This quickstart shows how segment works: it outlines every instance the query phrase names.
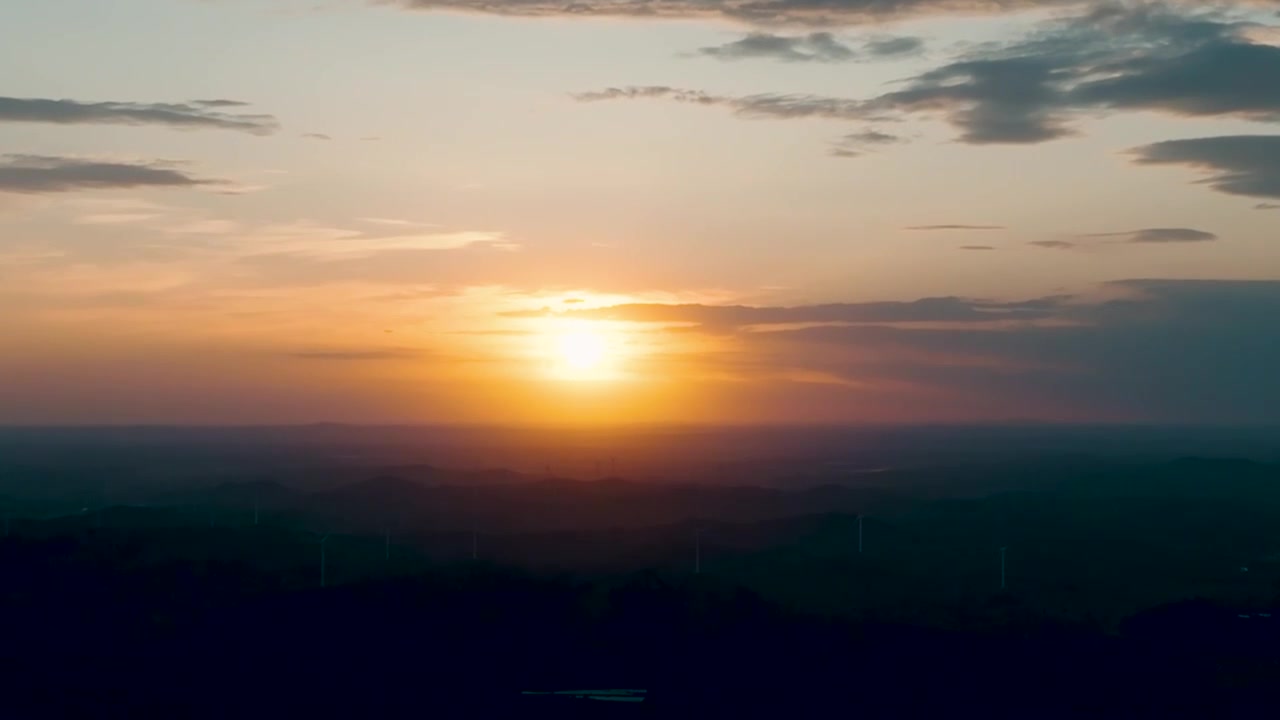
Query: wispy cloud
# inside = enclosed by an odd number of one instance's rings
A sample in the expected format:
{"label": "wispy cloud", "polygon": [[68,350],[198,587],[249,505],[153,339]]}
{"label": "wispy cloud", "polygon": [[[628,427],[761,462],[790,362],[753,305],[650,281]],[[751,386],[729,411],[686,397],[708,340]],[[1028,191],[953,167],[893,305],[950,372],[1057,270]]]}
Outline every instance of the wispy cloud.
{"label": "wispy cloud", "polygon": [[721,45],[700,48],[696,54],[724,61],[760,59],[797,63],[837,63],[886,59],[909,56],[921,52],[925,41],[915,37],[877,37],[864,40],[843,40],[829,32],[814,32],[809,34],[790,36],[767,33],[750,33],[735,41]]}
{"label": "wispy cloud", "polygon": [[258,135],[269,135],[280,129],[275,117],[263,114],[235,114],[224,112],[223,109],[243,107],[245,103],[229,100],[208,100],[185,103],[83,102],[66,99],[49,99],[0,97],[0,122],[18,122],[64,124],[109,124],[166,126],[177,129],[217,129],[238,131]]}
{"label": "wispy cloud", "polygon": [[853,60],[859,56],[853,49],[839,41],[833,34],[826,32],[817,32],[801,36],[784,36],[765,33],[752,33],[736,41],[722,45],[699,48],[698,54],[720,60],[769,59],[787,62],[817,62],[824,63],[845,62]]}
{"label": "wispy cloud", "polygon": [[828,152],[831,156],[848,158],[862,156],[876,148],[906,142],[903,137],[875,130],[867,130],[860,132],[847,134],[834,142]]}
{"label": "wispy cloud", "polygon": [[809,324],[908,323],[981,323],[1036,320],[1052,316],[1068,298],[1060,296],[1013,302],[988,301],[953,297],[925,298],[908,302],[882,302],[848,303],[787,307],[766,307],[689,304],[677,305],[655,304],[631,304],[594,308],[554,311],[548,309],[504,313],[508,317],[539,317],[552,314],[571,318],[656,323],[681,323],[721,329],[729,329],[756,326]]}
{"label": "wispy cloud", "polygon": [[84,225],[112,225],[131,224],[155,219],[161,216],[155,213],[139,212],[110,212],[106,213],[92,213],[79,216],[73,221],[77,224]]}
{"label": "wispy cloud", "polygon": [[289,353],[288,357],[295,359],[323,361],[380,361],[418,359],[427,354],[424,350],[409,348],[376,348],[372,349],[347,349],[305,350]]}
{"label": "wispy cloud", "polygon": [[1087,238],[1118,238],[1122,242],[1136,244],[1157,244],[1207,242],[1220,239],[1216,234],[1205,231],[1187,228],[1150,228],[1133,231],[1089,234],[1081,236]]}
{"label": "wispy cloud", "polygon": [[443,10],[502,15],[533,17],[632,17],[642,19],[671,18],[723,18],[765,25],[786,24],[820,26],[876,23],[914,15],[940,13],[972,13],[976,11],[1008,12],[1056,6],[1078,5],[1083,0],[1002,0],[992,3],[976,3],[971,0],[830,0],[819,2],[808,0],[666,0],[660,2],[638,2],[634,0],[593,0],[589,2],[562,3],[550,0],[383,0],[387,2],[415,10]]}
{"label": "wispy cloud", "polygon": [[1005,230],[1005,226],[991,225],[946,224],[929,225],[910,226],[904,229],[915,231],[990,231]]}
{"label": "wispy cloud", "polygon": [[882,114],[862,101],[820,95],[767,93],[742,96],[717,96],[701,91],[662,86],[633,86],[570,94],[578,102],[595,102],[616,100],[663,99],[698,105],[726,107],[740,117],[762,119],[786,119],[819,118],[842,120],[871,120],[882,119]]}

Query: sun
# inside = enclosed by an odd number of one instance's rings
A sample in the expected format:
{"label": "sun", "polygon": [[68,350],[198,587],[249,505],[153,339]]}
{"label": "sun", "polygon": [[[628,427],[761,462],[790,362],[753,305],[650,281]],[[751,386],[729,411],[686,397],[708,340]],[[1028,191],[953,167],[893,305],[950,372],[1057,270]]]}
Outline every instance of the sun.
{"label": "sun", "polygon": [[544,336],[547,341],[546,350],[552,376],[560,380],[579,381],[599,381],[615,379],[619,374],[621,344],[611,329],[602,323],[582,321],[561,321],[548,328]]}
{"label": "sun", "polygon": [[577,371],[591,371],[599,369],[605,360],[607,352],[607,342],[603,335],[586,330],[577,329],[565,332],[558,339],[558,350],[560,358],[565,367]]}

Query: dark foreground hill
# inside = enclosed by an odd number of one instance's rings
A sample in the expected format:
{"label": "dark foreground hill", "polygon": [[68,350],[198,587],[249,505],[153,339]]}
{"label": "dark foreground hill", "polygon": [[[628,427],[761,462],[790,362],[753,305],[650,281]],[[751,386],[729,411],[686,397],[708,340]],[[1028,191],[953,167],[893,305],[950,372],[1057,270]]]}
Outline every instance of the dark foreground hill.
{"label": "dark foreground hill", "polygon": [[[1070,718],[1258,717],[1280,699],[1280,623],[1268,609],[1231,607],[1207,601],[1190,601],[1139,612],[1111,634],[1092,624],[1050,618],[1015,593],[990,593],[973,608],[980,621],[946,627],[875,618],[843,619],[787,609],[714,574],[631,573],[607,576],[546,576],[474,562],[326,588],[289,589],[271,574],[241,561],[140,561],[160,538],[136,532],[129,541],[101,533],[45,540],[9,539],[0,544],[5,585],[0,597],[0,655],[4,717],[240,717],[826,717],[834,713],[880,718],[944,716]],[[644,689],[642,702],[614,702],[526,692]]]}
{"label": "dark foreground hill", "polygon": [[153,502],[65,506],[8,499],[0,559],[0,717],[558,717],[622,715],[668,717],[825,717],[835,713],[872,717],[1257,717],[1271,709],[1280,674],[1280,476],[1275,465],[1191,458],[1171,463],[1018,464],[899,474],[900,486],[831,485],[797,490],[532,479],[483,485],[439,484],[416,477],[377,476],[335,487],[303,489],[257,477],[164,495]]}

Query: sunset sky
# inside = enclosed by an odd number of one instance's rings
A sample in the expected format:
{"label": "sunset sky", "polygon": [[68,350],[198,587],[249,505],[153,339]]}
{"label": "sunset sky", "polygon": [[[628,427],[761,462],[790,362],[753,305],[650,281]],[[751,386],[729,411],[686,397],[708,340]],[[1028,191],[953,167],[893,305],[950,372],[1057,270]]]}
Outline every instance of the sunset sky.
{"label": "sunset sky", "polygon": [[46,0],[8,3],[0,13],[0,424],[386,422],[534,423],[692,422],[1280,422],[1280,0],[1226,3],[927,0],[296,0]]}

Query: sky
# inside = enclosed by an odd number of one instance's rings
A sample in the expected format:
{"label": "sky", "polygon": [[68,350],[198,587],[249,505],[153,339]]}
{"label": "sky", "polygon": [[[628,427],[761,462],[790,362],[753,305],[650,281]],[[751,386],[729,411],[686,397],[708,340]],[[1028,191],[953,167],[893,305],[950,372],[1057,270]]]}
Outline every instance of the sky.
{"label": "sky", "polygon": [[541,423],[1280,423],[1280,82],[1280,0],[1207,3],[977,0],[278,0],[41,0],[0,10],[0,424]]}

